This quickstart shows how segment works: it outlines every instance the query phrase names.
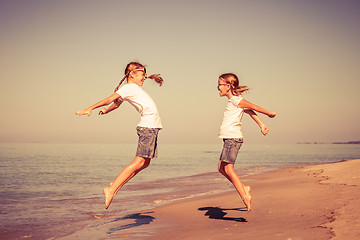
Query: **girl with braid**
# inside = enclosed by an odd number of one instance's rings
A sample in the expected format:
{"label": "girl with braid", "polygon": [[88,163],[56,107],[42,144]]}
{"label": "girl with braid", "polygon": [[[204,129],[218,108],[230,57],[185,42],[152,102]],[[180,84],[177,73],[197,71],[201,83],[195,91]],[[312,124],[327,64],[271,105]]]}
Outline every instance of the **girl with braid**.
{"label": "girl with braid", "polygon": [[[116,88],[112,95],[97,103],[81,111],[76,112],[76,115],[89,115],[90,117],[92,110],[114,103],[110,107],[101,109],[98,115],[106,114],[116,109],[125,101],[129,102],[141,115],[140,121],[137,126],[137,133],[139,137],[138,145],[136,155],[134,161],[124,168],[109,187],[104,188],[103,192],[105,196],[105,208],[107,209],[111,203],[112,200],[122,186],[142,170],[148,167],[152,158],[157,157],[157,139],[159,130],[162,129],[161,120],[156,105],[152,99],[141,87],[146,79],[150,78],[156,81],[161,87],[163,80],[158,73],[147,77],[145,66],[137,62],[131,62],[126,66],[125,75]],[[120,87],[126,78],[127,84]]]}
{"label": "girl with braid", "polygon": [[251,203],[250,186],[244,186],[239,177],[234,170],[234,164],[239,150],[243,142],[243,136],[241,130],[241,122],[244,112],[250,115],[255,122],[259,125],[263,134],[266,135],[269,130],[262,122],[254,111],[264,114],[271,118],[275,117],[276,113],[264,109],[249,102],[242,98],[242,94],[250,89],[246,86],[240,86],[238,78],[235,74],[231,73],[221,74],[218,80],[218,89],[220,97],[227,97],[228,101],[220,128],[219,137],[222,138],[224,143],[218,167],[219,172],[223,175],[233,184],[246,206],[248,211],[251,211]]}

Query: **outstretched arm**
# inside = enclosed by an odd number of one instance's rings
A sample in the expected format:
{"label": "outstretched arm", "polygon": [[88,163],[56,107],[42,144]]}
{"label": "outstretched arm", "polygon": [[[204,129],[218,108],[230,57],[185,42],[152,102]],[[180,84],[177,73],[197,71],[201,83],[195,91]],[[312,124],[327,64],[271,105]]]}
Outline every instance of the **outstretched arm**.
{"label": "outstretched arm", "polygon": [[100,107],[108,105],[112,102],[120,97],[120,95],[116,93],[115,93],[110,96],[95,104],[83,110],[79,111],[78,111],[74,114],[79,115],[86,115],[90,116],[92,111],[93,110]]}
{"label": "outstretched arm", "polygon": [[251,117],[259,126],[263,135],[265,135],[269,132],[269,128],[265,126],[265,125],[258,116],[253,110],[245,110],[244,112],[250,115]]}
{"label": "outstretched arm", "polygon": [[244,108],[246,110],[252,110],[257,112],[262,113],[266,115],[271,118],[275,117],[276,115],[276,113],[275,112],[271,112],[263,108],[249,102],[244,99],[242,99],[239,104],[238,106],[241,108]]}
{"label": "outstretched arm", "polygon": [[99,115],[101,115],[106,114],[116,109],[121,105],[123,101],[114,101],[114,102],[110,107],[106,109],[107,108],[103,108],[99,111]]}

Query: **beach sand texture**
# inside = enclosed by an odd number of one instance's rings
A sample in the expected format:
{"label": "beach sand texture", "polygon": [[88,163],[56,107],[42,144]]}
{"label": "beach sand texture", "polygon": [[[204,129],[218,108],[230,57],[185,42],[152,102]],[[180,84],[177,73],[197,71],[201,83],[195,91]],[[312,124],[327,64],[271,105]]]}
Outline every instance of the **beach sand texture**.
{"label": "beach sand texture", "polygon": [[260,239],[283,240],[334,239],[355,240],[360,239],[360,159],[336,163],[306,166],[288,167],[258,175],[242,178],[248,180],[247,184],[252,187],[252,212],[247,212],[241,200],[235,190],[231,192],[189,200],[167,205],[147,211],[126,216],[94,228],[86,228],[62,239],[152,239],[156,240],[175,239],[210,239],[249,239],[256,240]]}

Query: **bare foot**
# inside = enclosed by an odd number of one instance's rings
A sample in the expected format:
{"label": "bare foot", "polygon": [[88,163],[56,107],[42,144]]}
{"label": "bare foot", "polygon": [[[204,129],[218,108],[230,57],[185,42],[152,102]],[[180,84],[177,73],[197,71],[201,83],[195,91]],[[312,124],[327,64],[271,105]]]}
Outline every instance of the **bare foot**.
{"label": "bare foot", "polygon": [[251,187],[249,186],[244,186],[245,194],[246,192],[246,196],[247,197],[243,198],[243,202],[244,202],[246,206],[248,211],[251,211],[251,200],[252,198],[250,194],[251,190]]}
{"label": "bare foot", "polygon": [[252,210],[251,207],[251,196],[249,195],[247,195],[242,199],[247,208],[247,211],[251,211]]}
{"label": "bare foot", "polygon": [[110,205],[112,200],[114,196],[114,194],[111,190],[110,188],[105,188],[104,187],[103,192],[105,196],[105,209],[108,209],[109,205]]}

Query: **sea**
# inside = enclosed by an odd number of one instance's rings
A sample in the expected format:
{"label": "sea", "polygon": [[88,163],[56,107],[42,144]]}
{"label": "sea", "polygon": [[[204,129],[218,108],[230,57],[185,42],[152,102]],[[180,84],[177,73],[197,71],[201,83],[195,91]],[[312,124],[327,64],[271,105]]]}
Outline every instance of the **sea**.
{"label": "sea", "polygon": [[[160,144],[159,149],[159,157],[152,160],[150,166],[131,179],[119,192],[114,199],[108,210],[105,210],[102,189],[110,184],[125,166],[133,161],[136,150],[136,144],[113,144],[47,143],[0,143],[0,239],[55,239],[69,235],[98,219],[107,219],[126,216],[177,201],[234,190],[227,180],[217,172],[218,160],[222,148],[222,144]],[[244,143],[240,151],[235,165],[235,169],[240,177],[257,174],[287,166],[338,162],[343,160],[360,159],[360,144],[248,144]]]}

